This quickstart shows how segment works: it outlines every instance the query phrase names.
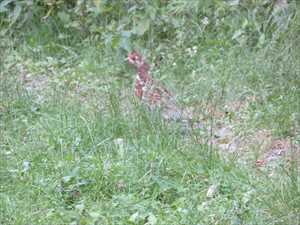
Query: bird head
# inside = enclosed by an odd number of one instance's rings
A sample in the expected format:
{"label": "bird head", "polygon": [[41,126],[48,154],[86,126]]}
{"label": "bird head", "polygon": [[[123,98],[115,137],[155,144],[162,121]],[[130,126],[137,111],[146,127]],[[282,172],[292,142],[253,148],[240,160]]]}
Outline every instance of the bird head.
{"label": "bird head", "polygon": [[128,54],[128,60],[129,64],[133,65],[138,68],[142,66],[145,62],[143,58],[138,52],[134,51]]}

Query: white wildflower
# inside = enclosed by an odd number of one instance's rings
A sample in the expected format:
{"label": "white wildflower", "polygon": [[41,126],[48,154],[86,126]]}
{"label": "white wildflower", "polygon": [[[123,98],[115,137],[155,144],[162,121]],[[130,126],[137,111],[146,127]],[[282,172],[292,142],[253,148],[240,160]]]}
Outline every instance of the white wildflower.
{"label": "white wildflower", "polygon": [[31,166],[29,161],[24,161],[23,164],[23,170],[24,172],[28,172]]}
{"label": "white wildflower", "polygon": [[207,197],[210,198],[214,197],[216,194],[218,190],[218,186],[216,185],[211,185],[208,189],[207,193]]}
{"label": "white wildflower", "polygon": [[196,74],[196,71],[194,69],[192,72],[192,73],[193,78]]}
{"label": "white wildflower", "polygon": [[204,17],[201,22],[202,22],[203,25],[207,26],[209,23],[208,17]]}
{"label": "white wildflower", "polygon": [[118,139],[114,139],[113,143],[114,141],[114,143],[118,148],[120,156],[123,157],[125,152],[125,146],[123,145],[125,145],[124,141],[125,143],[124,139],[120,138],[116,138]]}
{"label": "white wildflower", "polygon": [[194,54],[196,54],[198,50],[197,46],[193,46],[193,48],[192,49]]}
{"label": "white wildflower", "polygon": [[186,50],[187,54],[191,57],[195,56],[195,55],[197,52],[197,47],[195,46],[192,48],[187,48]]}

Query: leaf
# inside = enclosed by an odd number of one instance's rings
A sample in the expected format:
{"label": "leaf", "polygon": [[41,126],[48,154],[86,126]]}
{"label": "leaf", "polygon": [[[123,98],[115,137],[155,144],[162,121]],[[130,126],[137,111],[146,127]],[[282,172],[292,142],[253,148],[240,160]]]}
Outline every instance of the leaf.
{"label": "leaf", "polygon": [[0,37],[5,36],[7,31],[9,30],[7,29],[3,29],[1,30],[0,31]]}
{"label": "leaf", "polygon": [[29,161],[24,161],[23,164],[23,170],[24,172],[28,172],[30,168],[30,166],[31,166]]}
{"label": "leaf", "polygon": [[242,25],[242,28],[245,29],[246,29],[249,23],[250,22],[246,19],[245,19]]}
{"label": "leaf", "polygon": [[147,218],[147,223],[144,225],[156,225],[157,223],[157,219],[151,212]]}
{"label": "leaf", "polygon": [[181,24],[180,25],[180,20],[176,18],[171,18],[171,22],[174,27],[175,28],[179,28]]}
{"label": "leaf", "polygon": [[4,1],[0,3],[0,13],[3,12],[5,12],[9,10],[5,7],[12,2],[16,1],[14,0],[4,0]]}
{"label": "leaf", "polygon": [[130,38],[131,34],[131,32],[129,31],[122,31],[121,34],[123,37]]}
{"label": "leaf", "polygon": [[63,177],[62,179],[64,183],[68,183],[69,182],[79,175],[79,171],[80,169],[79,167],[75,167],[71,172],[69,175]]}
{"label": "leaf", "polygon": [[17,4],[14,9],[14,10],[11,15],[10,14],[11,20],[12,20],[10,25],[12,25],[16,22],[20,15],[22,10],[22,7],[18,4]]}
{"label": "leaf", "polygon": [[131,50],[131,46],[130,42],[128,38],[122,38],[120,41],[119,45],[120,47],[121,48],[127,51],[130,51]]}
{"label": "leaf", "polygon": [[240,1],[238,0],[230,0],[230,2],[229,0],[227,4],[231,6],[235,6],[239,5]]}
{"label": "leaf", "polygon": [[92,218],[97,219],[102,215],[98,212],[91,212],[89,213]]}
{"label": "leaf", "polygon": [[157,11],[158,10],[154,7],[151,6],[147,7],[147,12],[149,15],[152,21],[154,21],[156,17]]}
{"label": "leaf", "polygon": [[72,181],[70,180],[74,177],[70,176],[64,176],[62,179],[64,183],[68,183],[70,181]]}
{"label": "leaf", "polygon": [[263,45],[264,44],[266,39],[265,40],[265,35],[263,34],[261,34],[258,41],[259,45]]}
{"label": "leaf", "polygon": [[235,31],[232,37],[233,40],[235,40],[239,38],[244,32],[244,31],[240,29],[236,31]]}
{"label": "leaf", "polygon": [[149,30],[150,26],[150,20],[148,19],[143,19],[145,20],[141,20],[141,22],[134,28],[133,33],[138,34],[136,35],[140,36],[144,35],[145,32]]}
{"label": "leaf", "polygon": [[215,185],[212,185],[208,188],[207,195],[208,198],[213,198],[216,194],[218,190],[218,186],[214,184]]}
{"label": "leaf", "polygon": [[68,23],[65,24],[65,27],[68,27],[66,28],[71,27],[79,30],[81,26],[78,20],[77,22],[75,19],[75,21]]}
{"label": "leaf", "polygon": [[111,43],[111,47],[114,49],[118,47],[120,42],[120,37],[119,36],[115,36],[113,37],[112,38]]}
{"label": "leaf", "polygon": [[70,15],[69,15],[66,13],[62,11],[63,12],[59,12],[58,15],[58,16],[62,22],[66,25],[68,25],[70,22]]}
{"label": "leaf", "polygon": [[120,48],[124,49],[125,50],[130,51],[131,49],[131,44],[130,40],[131,32],[129,31],[123,31],[121,35],[121,38],[119,44]]}
{"label": "leaf", "polygon": [[139,216],[139,214],[140,213],[136,212],[130,216],[129,221],[133,223],[137,223]]}
{"label": "leaf", "polygon": [[94,0],[94,5],[99,9],[100,8],[101,0]]}
{"label": "leaf", "polygon": [[79,175],[80,166],[79,168],[78,166],[76,167],[71,171],[70,176],[75,177]]}

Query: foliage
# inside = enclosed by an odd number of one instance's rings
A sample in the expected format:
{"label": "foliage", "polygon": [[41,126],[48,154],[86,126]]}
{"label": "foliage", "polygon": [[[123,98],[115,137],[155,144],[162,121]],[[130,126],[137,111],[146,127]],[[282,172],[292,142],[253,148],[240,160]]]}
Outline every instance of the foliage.
{"label": "foliage", "polygon": [[197,45],[204,42],[211,45],[230,46],[235,43],[245,44],[251,46],[261,46],[273,39],[279,39],[281,30],[285,30],[294,14],[294,4],[290,4],[289,12],[285,9],[274,11],[274,5],[271,0],[259,1],[224,1],[220,0],[210,1],[191,1],[179,0],[165,1],[161,0],[149,1],[145,0],[141,1],[130,0],[126,1],[104,1],[96,0],[92,1],[48,0],[44,1],[38,0],[23,1],[15,0],[6,0],[0,3],[0,14],[3,19],[2,27],[11,31],[22,30],[22,24],[27,23],[32,23],[32,20],[53,24],[53,28],[62,26],[74,35],[82,37],[92,37],[97,40],[101,40],[105,45],[114,49],[120,48],[128,50],[135,46],[162,49],[164,43],[181,47],[187,43]]}

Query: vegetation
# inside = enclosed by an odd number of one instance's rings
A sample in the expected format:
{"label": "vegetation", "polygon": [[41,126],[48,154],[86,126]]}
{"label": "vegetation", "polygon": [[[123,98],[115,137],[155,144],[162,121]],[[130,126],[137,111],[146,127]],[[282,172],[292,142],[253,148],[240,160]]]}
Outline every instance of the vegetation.
{"label": "vegetation", "polygon": [[[115,1],[99,0],[90,1],[76,0],[2,0],[0,6],[0,224],[300,224],[299,130],[300,116],[300,30],[299,7],[295,1],[232,1],[140,0]],[[178,124],[162,121],[158,114],[150,114],[133,95],[134,72],[125,61],[127,53],[134,49],[140,50],[153,65],[152,75],[175,91],[182,106],[192,109],[209,130],[194,130],[183,135]],[[273,143],[281,143],[282,151],[269,161],[273,149],[278,150]],[[260,158],[269,163],[259,166]]]}

